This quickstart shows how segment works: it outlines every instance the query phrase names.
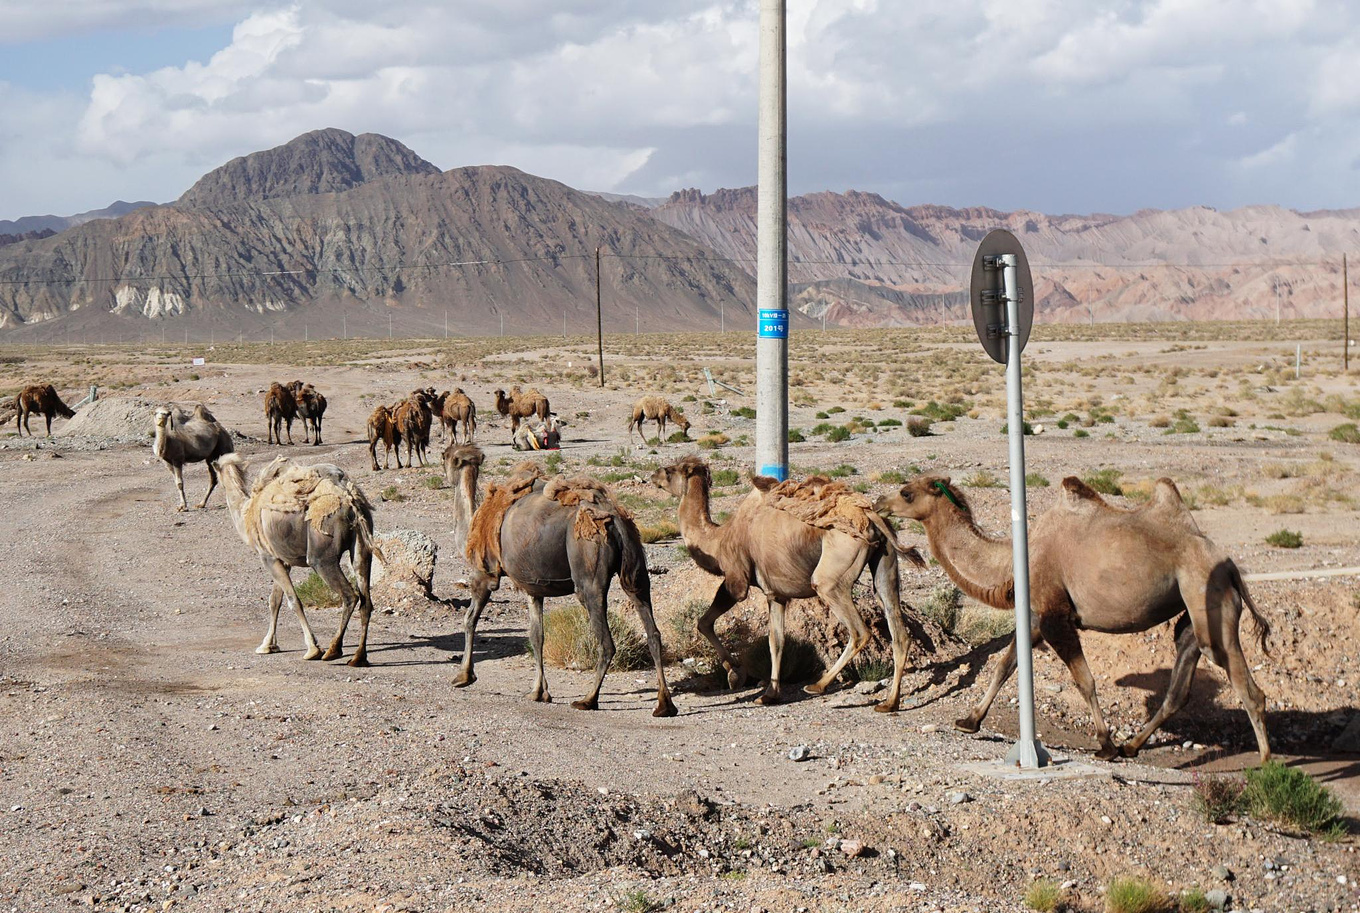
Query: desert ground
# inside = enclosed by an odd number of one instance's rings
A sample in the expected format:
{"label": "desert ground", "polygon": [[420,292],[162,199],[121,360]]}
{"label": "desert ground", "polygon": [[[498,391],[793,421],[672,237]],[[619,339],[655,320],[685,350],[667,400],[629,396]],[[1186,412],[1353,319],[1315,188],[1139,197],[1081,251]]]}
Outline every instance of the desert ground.
{"label": "desert ground", "polygon": [[[1251,729],[1224,674],[1201,661],[1191,700],[1133,761],[1097,762],[1087,710],[1059,659],[1043,650],[1034,659],[1040,737],[1061,762],[1039,778],[996,775],[1017,727],[1012,680],[976,736],[951,726],[979,697],[1008,618],[958,597],[939,565],[902,569],[904,599],[924,638],[912,647],[901,713],[872,712],[883,655],[877,643],[834,693],[758,707],[759,683],[728,691],[692,624],[717,582],[696,569],[674,536],[675,500],[647,482],[654,468],[692,452],[712,461],[718,517],[748,492],[755,430],[751,334],[608,336],[601,387],[592,339],[335,340],[273,345],[0,347],[2,401],[29,382],[52,381],[69,404],[97,384],[100,400],[55,423],[53,439],[18,437],[11,417],[0,434],[0,549],[5,567],[0,636],[0,910],[343,910],[1012,911],[1037,878],[1060,885],[1068,910],[1102,911],[1111,878],[1140,875],[1169,893],[1222,891],[1235,911],[1360,910],[1360,493],[1360,364],[1342,373],[1340,322],[1296,322],[1037,327],[1025,354],[1030,516],[1047,509],[1063,476],[1093,479],[1121,506],[1136,507],[1159,476],[1174,478],[1204,532],[1235,556],[1273,629],[1268,656],[1243,632],[1277,757],[1318,777],[1346,803],[1350,833],[1325,841],[1243,813],[1212,825],[1191,808],[1197,781],[1257,764]],[[453,689],[467,595],[435,438],[428,467],[372,472],[364,434],[369,411],[423,386],[464,389],[475,400],[490,479],[527,457],[608,482],[645,532],[653,593],[680,715],[654,720],[651,668],[613,669],[596,713],[571,709],[591,678],[577,667],[549,668],[554,704],[531,703],[524,600],[505,584],[479,627],[476,684]],[[176,512],[171,476],[150,450],[154,406],[207,403],[256,470],[276,455],[343,466],[375,502],[377,534],[416,529],[439,544],[432,600],[377,583],[369,669],[301,659],[301,631],[285,608],[278,655],[255,654],[267,620],[268,575],[234,531],[220,491],[203,510]],[[966,490],[981,526],[1000,535],[1009,526],[1003,373],[964,328],[795,333],[789,348],[793,471],[827,471],[875,495],[922,471],[945,473]],[[1174,653],[1166,626],[1138,635],[1084,637],[1104,711],[1118,733],[1134,732],[1161,701]],[[262,396],[271,381],[310,380],[329,398],[323,446],[266,446]],[[541,389],[567,424],[560,454],[516,454],[490,391],[516,383]],[[641,442],[624,430],[633,400],[662,393],[690,416],[689,442]],[[825,611],[810,601],[789,611],[810,663],[839,647]],[[763,653],[764,603],[756,594],[717,628],[733,645]],[[329,638],[339,610],[315,605],[308,614],[320,640]],[[191,507],[208,481],[201,464],[185,469]],[[1298,548],[1266,544],[1280,530],[1298,533]],[[919,528],[903,525],[900,541],[925,547]],[[928,435],[908,432],[911,417],[932,418]],[[635,625],[617,588],[610,604]],[[702,369],[733,389],[710,391]],[[856,600],[874,614],[864,581]]]}

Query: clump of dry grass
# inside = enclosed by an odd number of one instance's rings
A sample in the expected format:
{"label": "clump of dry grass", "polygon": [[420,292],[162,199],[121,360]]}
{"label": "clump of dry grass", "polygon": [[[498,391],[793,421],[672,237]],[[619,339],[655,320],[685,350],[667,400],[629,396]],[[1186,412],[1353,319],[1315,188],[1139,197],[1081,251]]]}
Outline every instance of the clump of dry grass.
{"label": "clump of dry grass", "polygon": [[[594,668],[597,648],[586,611],[581,605],[566,605],[545,613],[544,622],[544,663],[564,668],[579,669]],[[609,628],[616,649],[611,668],[622,670],[646,668],[650,661],[645,641],[622,614],[610,609],[608,613]]]}

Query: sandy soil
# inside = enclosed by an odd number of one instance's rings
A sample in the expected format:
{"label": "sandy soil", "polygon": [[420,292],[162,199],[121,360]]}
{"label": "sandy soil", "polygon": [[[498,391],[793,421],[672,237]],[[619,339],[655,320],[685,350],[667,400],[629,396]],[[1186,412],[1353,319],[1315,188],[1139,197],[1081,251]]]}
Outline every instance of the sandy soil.
{"label": "sandy soil", "polygon": [[[615,488],[645,524],[674,518],[674,502],[644,483],[647,468],[693,447],[632,448],[624,430],[628,405],[644,391],[693,396],[694,435],[720,430],[734,442],[708,454],[721,466],[749,467],[754,424],[725,410],[754,403],[733,393],[706,415],[699,365],[749,390],[734,340],[650,336],[631,359],[612,358],[610,385],[601,391],[580,368],[584,343],[501,342],[478,349],[245,348],[212,353],[204,368],[187,364],[200,351],[28,350],[1,364],[3,383],[48,376],[72,394],[96,377],[120,396],[210,405],[254,463],[278,453],[344,465],[378,503],[377,527],[424,530],[441,545],[435,601],[375,616],[370,670],[302,660],[296,622],[281,620],[281,655],[253,654],[265,626],[266,575],[233,533],[220,493],[206,510],[174,513],[171,479],[133,427],[33,441],[0,437],[0,547],[8,558],[0,649],[0,817],[0,908],[16,910],[543,910],[1016,910],[1035,876],[1065,883],[1073,909],[1103,910],[1102,888],[1114,875],[1141,874],[1171,890],[1224,888],[1234,910],[1360,910],[1358,841],[1309,841],[1253,819],[1207,826],[1188,806],[1197,770],[1238,771],[1256,762],[1249,726],[1223,676],[1202,666],[1190,707],[1171,720],[1136,763],[1095,763],[1086,710],[1054,656],[1035,657],[1041,736],[1064,762],[1042,779],[1018,781],[980,775],[963,765],[998,760],[1017,730],[1010,685],[978,737],[949,728],[976,697],[985,659],[954,639],[914,656],[907,711],[881,716],[855,687],[773,708],[753,705],[756,686],[728,693],[672,665],[680,717],[653,720],[651,672],[611,672],[597,714],[571,710],[589,676],[552,669],[554,705],[530,704],[523,603],[504,587],[480,627],[477,684],[464,691],[448,686],[461,648],[461,564],[452,551],[448,493],[425,481],[438,469],[371,472],[362,435],[368,411],[418,385],[463,386],[479,404],[488,462],[497,472],[516,459],[488,392],[500,383],[535,382],[569,422],[565,467],[615,475]],[[1049,479],[1113,467],[1130,483],[1168,474],[1200,497],[1199,523],[1250,572],[1360,565],[1354,485],[1360,470],[1358,448],[1327,439],[1337,414],[1282,415],[1288,384],[1238,401],[1234,391],[1273,386],[1256,369],[1280,371],[1294,344],[1228,338],[1181,349],[1165,341],[1035,340],[1030,396],[1053,404],[1044,433],[1027,439],[1028,469]],[[1275,628],[1270,657],[1251,651],[1277,755],[1317,774],[1360,812],[1360,758],[1330,748],[1360,706],[1358,578],[1252,583]],[[883,470],[939,469],[959,480],[1006,473],[997,401],[1001,371],[952,339],[936,340],[905,360],[923,372],[963,360],[991,389],[968,396],[971,413],[915,439],[900,427],[792,446],[792,463],[804,469],[849,465],[872,492]],[[1111,724],[1128,731],[1160,700],[1172,658],[1169,630],[1088,639],[1088,653]],[[330,397],[325,446],[265,448],[261,401],[269,380],[304,376]],[[851,415],[907,418],[892,396],[848,369],[839,381],[807,371],[790,424],[809,430],[834,403]],[[714,588],[669,541],[647,547],[658,611],[669,620]],[[842,333],[798,349],[794,372],[854,364],[882,335]],[[1054,419],[1085,400],[1122,395],[1153,400],[1075,438]],[[1154,424],[1161,396],[1198,404],[1202,432],[1170,435]],[[919,611],[947,581],[937,567],[903,573],[906,599]],[[999,530],[1006,520],[1006,489],[974,486],[969,493],[984,524]],[[1306,395],[1356,397],[1355,379],[1333,372],[1308,379]],[[1302,549],[1268,548],[1263,537],[1283,525],[1303,533]],[[1229,427],[1208,427],[1203,417],[1226,400],[1237,413]],[[311,622],[321,637],[339,613],[313,608]],[[204,490],[205,471],[187,470],[190,503]],[[1031,489],[1031,513],[1047,507],[1053,487]],[[731,509],[741,484],[724,489],[715,509]],[[913,403],[952,392],[922,387]],[[790,761],[793,746],[808,746],[811,760]]]}

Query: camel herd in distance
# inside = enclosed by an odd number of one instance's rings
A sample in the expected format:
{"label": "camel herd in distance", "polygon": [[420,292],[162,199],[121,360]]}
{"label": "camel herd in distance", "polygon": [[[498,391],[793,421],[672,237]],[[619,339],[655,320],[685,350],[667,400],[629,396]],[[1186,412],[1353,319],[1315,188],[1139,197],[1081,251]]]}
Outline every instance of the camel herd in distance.
{"label": "camel herd in distance", "polygon": [[[1270,625],[1253,601],[1234,560],[1203,535],[1172,479],[1160,479],[1150,500],[1131,509],[1112,504],[1075,476],[1063,479],[1056,503],[1034,522],[1030,536],[1033,642],[1049,645],[1065,664],[1089,708],[1100,758],[1133,757],[1166,719],[1184,706],[1201,655],[1224,670],[1248,715],[1263,764],[1270,756],[1262,693],[1243,654],[1239,629],[1244,612],[1251,615],[1262,651]],[[923,627],[909,625],[900,598],[901,561],[919,569],[926,564],[916,548],[902,546],[887,518],[920,522],[933,557],[964,594],[996,609],[1014,609],[1011,542],[982,532],[964,493],[945,476],[923,473],[878,500],[818,474],[786,482],[752,475],[749,491],[729,518],[717,523],[710,512],[712,475],[702,458],[691,454],[655,471],[650,484],[676,498],[678,530],[695,565],[720,582],[696,629],[710,643],[732,689],[744,686],[747,672],[715,632],[715,622],[759,588],[768,601],[771,671],[757,704],[788,700],[781,678],[786,605],[792,599],[816,599],[850,635],[841,656],[804,692],[822,695],[870,641],[869,629],[853,603],[852,587],[866,569],[890,635],[894,672],[879,712],[898,711],[909,637],[928,638]],[[439,393],[427,387],[373,411],[367,424],[371,469],[380,472],[375,448],[382,442],[385,460],[405,442],[408,467],[424,464],[436,415],[449,440],[441,455],[444,480],[453,489],[452,518],[456,548],[472,568],[461,665],[452,685],[473,685],[476,627],[490,596],[507,577],[527,599],[535,675],[530,700],[552,702],[543,662],[544,600],[575,595],[587,612],[597,651],[593,688],[572,706],[594,710],[615,650],[607,613],[609,589],[616,579],[641,623],[657,675],[656,717],[678,713],[665,678],[662,643],[652,608],[646,552],[633,519],[608,485],[588,476],[548,475],[540,462],[521,462],[504,482],[481,485],[482,449],[475,444],[476,406],[461,389]],[[375,539],[373,508],[359,485],[334,463],[303,465],[279,456],[252,478],[229,433],[202,404],[189,413],[164,407],[155,413],[155,452],[174,476],[181,511],[187,508],[181,471],[186,463],[205,462],[210,478],[200,509],[221,479],[233,525],[270,576],[269,623],[258,653],[277,652],[277,616],[285,601],[300,620],[308,659],[339,659],[348,622],[357,609],[363,629],[350,665],[364,665],[372,604],[369,587],[372,558],[384,559]],[[1173,621],[1176,657],[1164,703],[1135,737],[1117,746],[1102,715],[1079,631],[1122,634],[1142,632]],[[270,443],[291,442],[291,421],[302,417],[305,441],[319,445],[326,398],[309,383],[274,383],[264,397]],[[510,419],[515,449],[544,449],[561,425],[542,392],[495,390],[497,412]],[[294,568],[312,568],[344,602],[339,628],[324,653],[316,642],[290,577]],[[1017,663],[1013,637],[978,705],[954,726],[975,733]],[[689,421],[661,397],[643,396],[631,410],[629,433],[654,420],[663,441],[667,421],[688,432]],[[22,434],[29,413],[73,415],[50,385],[28,387],[16,398]],[[1117,574],[1099,556],[1119,554]],[[348,554],[353,575],[340,567]]]}

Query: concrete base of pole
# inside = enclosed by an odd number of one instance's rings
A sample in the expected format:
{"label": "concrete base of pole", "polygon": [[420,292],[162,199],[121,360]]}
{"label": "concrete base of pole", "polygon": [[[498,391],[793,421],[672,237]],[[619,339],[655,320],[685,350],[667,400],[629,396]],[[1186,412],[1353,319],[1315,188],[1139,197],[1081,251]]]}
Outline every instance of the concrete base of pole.
{"label": "concrete base of pole", "polygon": [[1004,759],[1004,764],[1027,770],[1046,768],[1052,763],[1052,757],[1037,738],[1030,740],[1019,740],[1010,749]]}
{"label": "concrete base of pole", "polygon": [[[994,761],[971,762],[958,765],[956,769],[964,773],[984,777],[1009,781],[1019,781],[1034,780],[1045,781],[1094,777],[1110,777],[1115,771],[1111,765],[1081,762],[1068,759],[1055,759],[1051,766],[1040,769],[1021,769],[1012,764],[999,763]],[[1120,775],[1128,775],[1131,765],[1120,765]],[[1158,768],[1156,773],[1161,774],[1163,769]]]}

